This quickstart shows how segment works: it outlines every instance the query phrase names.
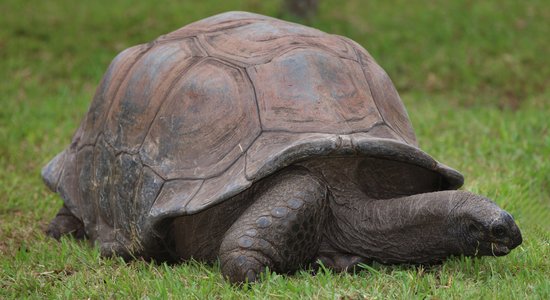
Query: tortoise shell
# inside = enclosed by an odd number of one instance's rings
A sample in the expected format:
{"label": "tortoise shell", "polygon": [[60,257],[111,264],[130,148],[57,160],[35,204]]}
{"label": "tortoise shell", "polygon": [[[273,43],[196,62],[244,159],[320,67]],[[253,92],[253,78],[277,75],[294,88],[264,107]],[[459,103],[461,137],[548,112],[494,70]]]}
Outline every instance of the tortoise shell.
{"label": "tortoise shell", "polygon": [[[408,115],[390,79],[364,48],[349,39],[304,26],[250,13],[232,12],[214,16],[191,24],[148,43],[125,50],[112,61],[98,88],[88,113],[73,138],[72,144],[45,167],[42,174],[49,187],[60,194],[71,212],[84,222],[87,235],[92,239],[112,239],[145,243],[148,237],[155,235],[161,221],[202,211],[243,191],[259,180],[291,164],[315,156],[368,156],[382,158],[424,168],[440,174],[440,189],[453,189],[462,185],[462,177],[458,172],[439,163],[419,149]],[[111,237],[101,237],[99,232],[110,232]]]}

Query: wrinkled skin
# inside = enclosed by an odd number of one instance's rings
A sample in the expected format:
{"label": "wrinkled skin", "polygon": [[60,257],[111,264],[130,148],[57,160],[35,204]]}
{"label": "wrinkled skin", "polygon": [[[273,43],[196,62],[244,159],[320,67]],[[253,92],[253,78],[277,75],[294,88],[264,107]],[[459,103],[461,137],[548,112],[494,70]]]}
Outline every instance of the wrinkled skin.
{"label": "wrinkled skin", "polygon": [[[355,159],[323,160],[305,162],[298,166],[288,167],[262,180],[246,191],[223,203],[198,214],[175,219],[168,239],[174,238],[175,247],[170,249],[174,259],[184,260],[190,258],[210,262],[219,258],[223,274],[232,282],[254,282],[266,268],[281,273],[291,273],[303,266],[318,262],[337,271],[352,270],[357,264],[375,261],[387,264],[407,263],[424,264],[438,263],[452,255],[481,256],[502,256],[522,243],[521,233],[511,216],[487,198],[464,191],[443,191],[380,199],[374,199],[366,192],[359,188],[370,177],[358,171]],[[55,237],[62,233],[73,233],[82,227],[63,209],[50,225],[49,233]],[[333,163],[343,168],[334,169]]]}
{"label": "wrinkled skin", "polygon": [[[521,233],[510,215],[487,198],[464,191],[443,191],[386,199],[370,199],[362,190],[351,187],[361,183],[362,178],[353,177],[353,168],[333,169],[324,162],[314,162],[301,169],[287,170],[266,180],[257,193],[261,195],[237,220],[225,234],[219,252],[223,272],[232,282],[253,281],[267,267],[278,272],[292,272],[302,265],[319,260],[326,266],[339,271],[351,270],[357,263],[375,261],[387,264],[407,263],[424,264],[438,263],[452,255],[481,256],[502,256],[522,243]],[[260,221],[264,215],[271,215],[271,224],[265,228],[260,228]],[[293,199],[303,200],[303,205],[296,209],[291,204]],[[275,218],[277,209],[290,211],[284,216]]]}

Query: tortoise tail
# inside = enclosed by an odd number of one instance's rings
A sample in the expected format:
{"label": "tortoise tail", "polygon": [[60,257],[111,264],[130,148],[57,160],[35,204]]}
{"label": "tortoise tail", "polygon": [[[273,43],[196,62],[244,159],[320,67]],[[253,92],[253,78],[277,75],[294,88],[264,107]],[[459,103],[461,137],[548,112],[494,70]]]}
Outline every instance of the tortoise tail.
{"label": "tortoise tail", "polygon": [[55,156],[47,165],[42,168],[41,175],[43,180],[50,190],[54,192],[57,192],[58,183],[62,172],[66,156],[66,149]]}

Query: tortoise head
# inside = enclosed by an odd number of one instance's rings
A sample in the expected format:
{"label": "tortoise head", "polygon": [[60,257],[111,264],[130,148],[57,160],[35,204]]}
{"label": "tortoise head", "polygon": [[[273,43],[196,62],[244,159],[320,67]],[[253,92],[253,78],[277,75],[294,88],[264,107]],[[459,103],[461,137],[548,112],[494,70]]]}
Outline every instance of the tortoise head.
{"label": "tortoise head", "polygon": [[507,254],[522,243],[522,236],[520,231],[512,216],[498,206],[492,201],[480,195],[470,194],[471,196],[459,203],[461,203],[453,212],[450,221],[457,225],[452,227],[463,240],[463,254],[469,256],[502,256]]}

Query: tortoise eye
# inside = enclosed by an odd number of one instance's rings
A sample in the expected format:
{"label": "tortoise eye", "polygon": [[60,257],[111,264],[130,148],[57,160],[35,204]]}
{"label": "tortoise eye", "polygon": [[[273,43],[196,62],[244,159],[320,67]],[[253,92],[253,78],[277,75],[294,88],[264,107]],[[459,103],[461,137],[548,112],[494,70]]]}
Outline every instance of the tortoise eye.
{"label": "tortoise eye", "polygon": [[501,225],[496,225],[492,230],[492,232],[495,237],[499,237],[499,238],[504,236],[506,232],[506,231],[505,227]]}

